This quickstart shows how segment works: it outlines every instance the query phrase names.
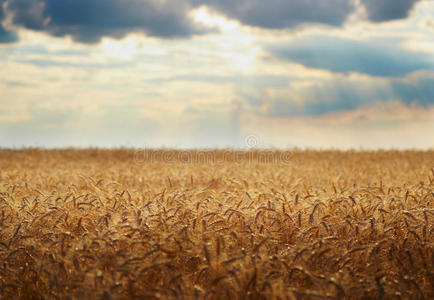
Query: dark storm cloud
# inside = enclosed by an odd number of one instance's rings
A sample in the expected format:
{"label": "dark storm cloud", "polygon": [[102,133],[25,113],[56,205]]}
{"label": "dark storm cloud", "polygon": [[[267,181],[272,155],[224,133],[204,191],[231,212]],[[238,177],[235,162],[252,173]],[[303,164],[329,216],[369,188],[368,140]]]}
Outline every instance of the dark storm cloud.
{"label": "dark storm cloud", "polygon": [[206,0],[205,4],[230,17],[238,20],[245,24],[258,27],[277,29],[296,27],[298,25],[308,23],[319,23],[337,26],[341,25],[346,19],[349,14],[354,10],[354,2],[350,0],[313,0],[309,1],[303,0],[270,0],[266,1],[260,0]]}
{"label": "dark storm cloud", "polygon": [[421,0],[361,0],[362,4],[365,6],[367,14],[369,20],[375,22],[380,22],[392,20],[402,19],[407,17],[414,5]]}
{"label": "dark storm cloud", "polygon": [[6,0],[7,6],[6,4],[7,11],[13,12],[12,22],[17,25],[21,25],[26,28],[34,30],[42,30],[44,25],[44,19],[46,18],[44,15],[44,2],[36,0]]}
{"label": "dark storm cloud", "polygon": [[[165,1],[153,0],[6,0],[0,0],[0,4],[6,4],[6,10],[14,15],[12,20],[14,24],[33,30],[44,31],[56,36],[70,35],[77,41],[88,43],[95,43],[105,36],[120,38],[131,32],[143,32],[148,35],[162,38],[187,37],[206,32],[188,18],[188,13],[194,8],[205,5],[231,18],[236,19],[247,25],[271,29],[283,29],[292,28],[305,24],[324,24],[334,26],[340,26],[346,21],[349,15],[355,11],[355,0],[271,0],[267,1],[259,0],[170,0]],[[368,17],[372,22],[379,22],[407,17],[417,0],[360,0],[366,9]],[[6,42],[15,40],[16,36],[6,30],[0,25],[0,42]],[[4,12],[0,8],[0,22],[4,17]]]}
{"label": "dark storm cloud", "polygon": [[17,38],[16,34],[5,29],[2,24],[4,20],[5,16],[3,9],[4,0],[0,0],[0,43],[8,43],[13,42],[17,40]]}
{"label": "dark storm cloud", "polygon": [[[267,1],[259,0],[206,0],[205,3],[209,6],[231,18],[236,19],[245,24],[253,26],[274,29],[292,28],[302,24],[310,23],[325,24],[335,26],[340,26],[355,9],[355,1],[351,0],[312,0],[308,1],[304,0],[271,0]],[[367,13],[368,19],[374,22],[380,22],[406,18],[416,2],[421,0],[361,0],[361,4],[365,7]]]}
{"label": "dark storm cloud", "polygon": [[13,14],[13,23],[34,30],[46,31],[55,36],[71,35],[77,41],[88,43],[95,43],[105,36],[120,38],[131,32],[143,32],[150,36],[165,38],[182,37],[187,37],[205,32],[193,24],[187,16],[191,6],[186,0],[164,1],[142,0],[66,0],[62,1],[56,0],[7,0],[7,11]]}
{"label": "dark storm cloud", "polygon": [[283,59],[299,63],[310,68],[324,69],[336,72],[346,73],[353,72],[364,73],[375,76],[391,76],[393,77],[402,76],[417,70],[426,69],[434,69],[434,55],[409,53],[392,46],[380,45],[374,42],[365,43],[353,40],[322,36],[312,36],[293,40],[288,43],[277,46],[270,46],[269,51]]}

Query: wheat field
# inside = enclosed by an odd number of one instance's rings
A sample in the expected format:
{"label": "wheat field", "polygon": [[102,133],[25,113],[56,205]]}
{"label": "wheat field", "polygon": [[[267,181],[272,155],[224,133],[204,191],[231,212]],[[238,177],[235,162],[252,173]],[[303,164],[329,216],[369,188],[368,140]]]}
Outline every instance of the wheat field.
{"label": "wheat field", "polygon": [[434,256],[433,251],[434,151],[261,151],[239,152],[230,151],[114,150],[56,150],[26,149],[22,150],[0,150],[0,299],[434,299]]}

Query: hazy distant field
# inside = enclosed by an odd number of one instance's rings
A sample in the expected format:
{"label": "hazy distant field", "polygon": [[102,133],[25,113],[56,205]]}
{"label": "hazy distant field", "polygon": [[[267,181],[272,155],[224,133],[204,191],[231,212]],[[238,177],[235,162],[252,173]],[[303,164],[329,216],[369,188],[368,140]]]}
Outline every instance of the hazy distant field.
{"label": "hazy distant field", "polygon": [[30,298],[39,299],[176,299],[319,299],[323,298],[336,299],[434,299],[434,241],[433,237],[434,193],[434,152],[396,151],[384,152],[242,152],[220,151],[209,152],[72,150],[54,151],[32,150],[17,151],[1,150],[0,158],[0,299]]}

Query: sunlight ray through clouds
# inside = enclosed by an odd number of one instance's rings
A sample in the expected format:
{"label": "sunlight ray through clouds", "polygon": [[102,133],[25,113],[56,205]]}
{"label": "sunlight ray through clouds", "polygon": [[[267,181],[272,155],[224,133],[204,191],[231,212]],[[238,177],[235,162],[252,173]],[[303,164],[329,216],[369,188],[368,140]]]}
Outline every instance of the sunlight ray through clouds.
{"label": "sunlight ray through clouds", "polygon": [[63,6],[53,0],[0,0],[0,131],[1,147],[33,145],[68,146],[92,144],[116,147],[120,145],[162,147],[243,147],[243,136],[257,133],[268,146],[357,147],[369,136],[373,137],[367,147],[434,147],[434,139],[421,137],[432,130],[432,109],[434,105],[434,3],[430,1],[384,1],[380,4],[370,0],[303,1],[299,0],[262,2],[254,0],[226,1],[202,1],[180,0],[175,2],[142,0],[65,1]]}

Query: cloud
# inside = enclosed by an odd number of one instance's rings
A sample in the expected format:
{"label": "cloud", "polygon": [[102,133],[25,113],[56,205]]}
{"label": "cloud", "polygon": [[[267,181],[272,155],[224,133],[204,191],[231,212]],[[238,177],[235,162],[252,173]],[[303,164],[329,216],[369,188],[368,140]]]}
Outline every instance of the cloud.
{"label": "cloud", "polygon": [[37,0],[6,0],[6,11],[13,12],[12,23],[24,26],[26,28],[34,30],[42,30],[44,27],[44,22],[47,22],[48,20],[46,16],[44,16],[44,11],[45,3]]}
{"label": "cloud", "polygon": [[[244,24],[252,26],[273,29],[293,28],[305,24],[324,24],[334,26],[341,26],[356,9],[355,5],[356,1],[350,0],[312,0],[308,1],[304,0],[271,0],[267,1],[257,0],[207,0],[205,4],[231,18],[237,19]],[[374,22],[380,22],[406,18],[413,7],[419,0],[361,0],[361,4],[365,7],[368,19]]]}
{"label": "cloud", "polygon": [[380,0],[382,1],[374,0],[361,0],[361,3],[365,6],[367,14],[368,19],[373,22],[382,22],[392,20],[402,19],[407,18],[414,5],[421,0]]}
{"label": "cloud", "polygon": [[345,0],[330,0],[326,1],[320,0],[313,0],[309,1],[301,0],[271,0],[267,1],[257,0],[240,0],[236,1],[230,0],[209,0],[204,3],[231,18],[236,19],[245,24],[253,26],[274,29],[292,28],[302,24],[311,23],[316,23],[340,26],[354,9],[353,1]]}
{"label": "cloud", "polygon": [[13,15],[12,20],[14,24],[33,30],[42,31],[61,37],[69,35],[75,40],[85,43],[95,43],[105,36],[116,38],[121,38],[131,32],[143,32],[150,36],[163,38],[186,37],[205,32],[204,28],[200,28],[187,17],[191,7],[187,0],[164,1],[144,0],[125,0],[121,1],[115,0],[66,0],[62,1],[54,0],[6,0],[6,10]]}
{"label": "cloud", "polygon": [[429,30],[430,30],[434,31],[434,18],[430,19],[427,19],[425,22],[425,27]]}
{"label": "cloud", "polygon": [[391,88],[395,96],[398,97],[404,101],[404,103],[409,103],[413,101],[416,101],[425,107],[430,105],[434,105],[434,75],[427,77],[422,77],[416,76],[409,81],[402,81],[402,80],[391,82]]}
{"label": "cloud", "polygon": [[20,63],[33,65],[39,67],[60,67],[71,68],[94,69],[117,69],[126,68],[134,65],[133,63],[113,62],[97,63],[99,62],[73,62],[45,59],[17,59],[15,62]]}
{"label": "cloud", "polygon": [[[5,0],[0,0],[0,4],[5,4],[3,8],[12,16],[12,24],[32,30],[46,32],[54,36],[62,37],[68,35],[77,41],[85,43],[97,43],[103,37],[121,38],[131,32],[142,32],[149,36],[164,38],[187,37],[197,34],[203,34],[211,30],[202,28],[189,17],[190,10],[204,5],[226,16],[237,20],[246,25],[268,29],[284,29],[293,28],[307,24],[323,24],[333,26],[341,26],[356,9],[356,0],[271,0],[267,1],[257,0],[175,0],[169,1],[153,0]],[[360,0],[366,10],[368,19],[374,22],[380,22],[406,18],[413,7],[418,0]],[[0,43],[15,41],[16,37],[13,33],[6,30],[0,25]],[[4,17],[4,12],[0,8],[0,22]]]}
{"label": "cloud", "polygon": [[0,0],[0,43],[8,43],[15,42],[17,39],[17,37],[15,33],[7,30],[2,25],[5,18],[5,15],[2,7],[5,0]]}
{"label": "cloud", "polygon": [[309,36],[292,40],[287,43],[268,47],[269,51],[283,59],[299,63],[309,68],[324,69],[335,72],[344,73],[356,72],[363,73],[375,76],[402,76],[415,71],[425,69],[434,69],[434,58],[427,54],[419,54],[409,53],[391,45],[382,45],[375,42],[376,41],[365,42],[326,36]]}
{"label": "cloud", "polygon": [[369,121],[406,121],[410,120],[417,121],[434,121],[434,106],[426,107],[420,105],[416,103],[405,104],[397,100],[390,100],[386,101],[380,101],[361,106],[359,108],[352,110],[347,110],[336,112],[327,113],[317,118],[313,119],[313,122],[332,125],[344,125],[354,123],[365,123]]}
{"label": "cloud", "polygon": [[[13,32],[8,31],[5,29],[0,25],[0,43],[11,43],[17,41],[17,37],[15,33]],[[0,19],[1,21],[1,16]]]}
{"label": "cloud", "polygon": [[370,104],[391,101],[398,101],[404,105],[416,104],[423,108],[434,107],[434,73],[419,72],[401,79],[377,79],[367,76],[335,77],[331,79],[303,82],[293,82],[288,88],[270,89],[263,89],[262,94],[258,91],[256,96],[264,101],[260,105],[250,102],[250,96],[245,96],[245,103],[248,110],[260,115],[271,117],[282,117],[319,116],[330,113],[355,110]]}

